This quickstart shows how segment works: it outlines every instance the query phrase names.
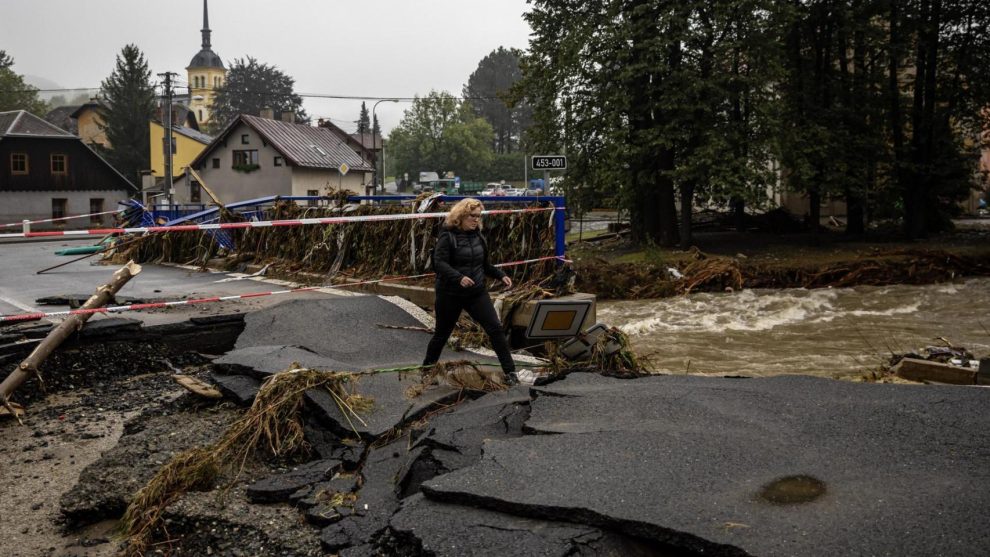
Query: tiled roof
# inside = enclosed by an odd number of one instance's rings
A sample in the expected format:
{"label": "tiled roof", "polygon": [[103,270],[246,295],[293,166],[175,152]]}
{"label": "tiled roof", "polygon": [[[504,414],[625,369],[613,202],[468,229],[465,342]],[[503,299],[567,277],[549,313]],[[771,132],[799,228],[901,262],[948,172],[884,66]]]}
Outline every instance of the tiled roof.
{"label": "tiled roof", "polygon": [[71,114],[78,108],[74,106],[62,106],[53,109],[46,114],[44,119],[50,123],[60,128],[73,134],[77,134],[77,122],[71,118]]}
{"label": "tiled roof", "polygon": [[254,129],[294,164],[303,167],[336,169],[344,162],[353,170],[373,170],[341,137],[329,129],[300,124],[296,124],[247,115],[242,115],[241,120]]}
{"label": "tiled roof", "polygon": [[362,146],[369,150],[376,150],[382,147],[382,139],[381,135],[368,132],[364,133],[357,133],[351,134],[352,138],[361,143]]}
{"label": "tiled roof", "polygon": [[24,110],[16,110],[18,111],[0,112],[0,137],[10,136],[27,137],[63,137],[74,138],[74,135]]}
{"label": "tiled roof", "polygon": [[172,131],[204,144],[209,144],[215,139],[211,136],[196,130],[183,126],[175,126]]}

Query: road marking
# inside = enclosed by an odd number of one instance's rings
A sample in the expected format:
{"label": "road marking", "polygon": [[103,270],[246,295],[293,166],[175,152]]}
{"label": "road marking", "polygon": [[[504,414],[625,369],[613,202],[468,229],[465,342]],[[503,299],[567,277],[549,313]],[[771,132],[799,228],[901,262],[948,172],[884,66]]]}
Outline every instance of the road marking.
{"label": "road marking", "polygon": [[38,312],[38,310],[30,306],[25,305],[15,300],[2,295],[0,295],[0,301],[16,307],[21,310],[27,312]]}

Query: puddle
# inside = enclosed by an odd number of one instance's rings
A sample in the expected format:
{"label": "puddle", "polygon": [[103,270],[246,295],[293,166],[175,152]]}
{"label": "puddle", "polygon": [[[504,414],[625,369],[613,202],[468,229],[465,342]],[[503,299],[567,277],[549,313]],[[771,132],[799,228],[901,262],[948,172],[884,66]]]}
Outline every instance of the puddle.
{"label": "puddle", "polygon": [[759,499],[775,505],[789,505],[809,502],[818,498],[826,492],[826,484],[816,478],[805,475],[798,475],[780,478],[764,486],[757,495]]}

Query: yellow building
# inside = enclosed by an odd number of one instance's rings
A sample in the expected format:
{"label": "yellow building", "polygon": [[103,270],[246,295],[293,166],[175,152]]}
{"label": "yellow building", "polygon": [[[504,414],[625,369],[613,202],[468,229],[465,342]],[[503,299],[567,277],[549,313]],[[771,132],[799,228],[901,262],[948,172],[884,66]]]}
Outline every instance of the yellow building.
{"label": "yellow building", "polygon": [[[212,137],[190,128],[176,125],[173,129],[173,177],[178,176],[183,173],[184,169],[199,155],[212,140]],[[165,149],[164,139],[165,135],[164,126],[158,122],[153,120],[149,122],[150,128],[150,160],[152,173],[157,178],[165,177],[165,163],[164,159]]]}
{"label": "yellow building", "polygon": [[190,98],[189,107],[194,113],[198,122],[202,125],[207,125],[211,123],[211,111],[216,89],[225,82],[226,70],[221,59],[211,48],[211,31],[209,27],[207,0],[204,0],[204,8],[201,50],[193,57],[187,69],[187,77],[189,85],[189,94]]}
{"label": "yellow building", "polygon": [[78,136],[88,145],[97,144],[109,149],[111,146],[102,127],[103,122],[100,116],[101,105],[99,101],[95,98],[76,109],[70,116],[77,121]]}

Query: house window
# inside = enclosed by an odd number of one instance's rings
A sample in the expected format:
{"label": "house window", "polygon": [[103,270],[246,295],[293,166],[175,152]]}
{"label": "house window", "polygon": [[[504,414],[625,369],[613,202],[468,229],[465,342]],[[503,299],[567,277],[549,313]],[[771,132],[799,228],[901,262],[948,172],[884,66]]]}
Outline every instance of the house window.
{"label": "house window", "polygon": [[67,199],[63,198],[52,198],[52,218],[55,219],[63,218],[66,216],[67,206]]}
{"label": "house window", "polygon": [[242,134],[241,137],[241,144],[245,145],[249,144],[249,135],[247,134]]}
{"label": "house window", "polygon": [[200,122],[204,121],[203,117],[203,113],[202,109],[199,109],[198,112],[198,118]]}
{"label": "house window", "polygon": [[[307,197],[315,197],[319,196],[319,190],[307,190]],[[319,201],[315,199],[310,199],[307,203],[309,207],[316,207]]]}
{"label": "house window", "polygon": [[104,198],[90,198],[90,208],[89,212],[91,213],[90,220],[91,224],[101,224],[102,220],[102,216],[98,215],[95,215],[95,213],[100,213],[104,211]]}
{"label": "house window", "polygon": [[280,156],[275,156],[273,166],[278,167],[283,166],[283,158]]}
{"label": "house window", "polygon": [[217,169],[221,168],[220,167],[220,159],[218,158],[213,158],[212,161],[212,168]]}
{"label": "house window", "polygon": [[55,175],[63,175],[67,174],[67,155],[63,154],[51,154],[51,173]]}
{"label": "house window", "polygon": [[257,150],[233,150],[233,168],[244,167],[250,165],[258,165],[259,159]]}
{"label": "house window", "polygon": [[190,181],[190,203],[201,203],[201,190],[199,182],[195,181]]}
{"label": "house window", "polygon": [[214,78],[214,88],[215,88],[219,87],[220,83],[219,78],[220,77],[216,76]]}
{"label": "house window", "polygon": [[25,175],[29,173],[28,156],[26,153],[11,153],[11,174],[16,175]]}

